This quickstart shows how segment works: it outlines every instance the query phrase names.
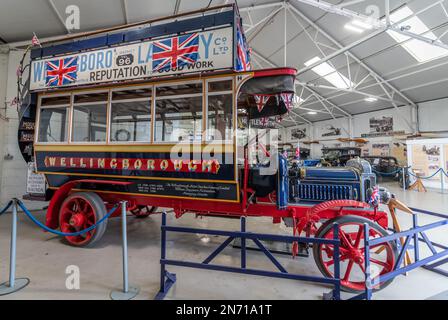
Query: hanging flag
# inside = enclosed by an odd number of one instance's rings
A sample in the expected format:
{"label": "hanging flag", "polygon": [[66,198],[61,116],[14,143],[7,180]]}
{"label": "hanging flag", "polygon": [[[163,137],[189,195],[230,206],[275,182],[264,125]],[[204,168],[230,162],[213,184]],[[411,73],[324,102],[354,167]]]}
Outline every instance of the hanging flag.
{"label": "hanging flag", "polygon": [[299,143],[298,141],[297,146],[295,153],[295,156],[296,160],[300,160],[300,141]]}
{"label": "hanging flag", "polygon": [[10,102],[10,106],[13,106],[18,104],[18,100],[17,97],[13,97],[15,98]]}
{"label": "hanging flag", "polygon": [[63,58],[46,62],[46,87],[55,87],[72,84],[77,80],[78,62],[78,57],[71,57],[67,58]]}
{"label": "hanging flag", "polygon": [[380,198],[379,189],[380,188],[376,187],[373,190],[373,191],[370,198],[369,203],[370,204],[374,206],[378,206],[380,202],[381,196]]}
{"label": "hanging flag", "polygon": [[36,34],[33,31],[33,36],[32,41],[31,41],[33,46],[40,46],[41,48],[41,44]]}
{"label": "hanging flag", "polygon": [[240,29],[239,25],[237,28],[237,60],[236,71],[247,71],[251,70],[250,55],[250,51],[247,47],[247,44],[244,36]]}
{"label": "hanging flag", "polygon": [[280,96],[286,107],[289,113],[292,109],[293,105],[294,94],[292,93],[281,93]]}
{"label": "hanging flag", "polygon": [[161,71],[178,70],[178,69],[186,66],[195,64],[198,60],[199,56],[199,36],[198,32],[193,34],[179,36],[153,42],[153,71],[156,72]]}
{"label": "hanging flag", "polygon": [[255,102],[257,106],[258,112],[260,112],[261,113],[264,107],[269,100],[271,96],[270,95],[256,94],[254,96]]}

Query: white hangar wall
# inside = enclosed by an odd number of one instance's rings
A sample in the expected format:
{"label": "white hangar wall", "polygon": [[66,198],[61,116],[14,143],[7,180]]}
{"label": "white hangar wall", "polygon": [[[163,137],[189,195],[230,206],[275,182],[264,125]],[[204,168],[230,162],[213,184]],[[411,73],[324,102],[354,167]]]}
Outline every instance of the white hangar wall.
{"label": "white hangar wall", "polygon": [[419,104],[419,117],[420,131],[425,132],[443,132],[448,134],[448,99],[440,99]]}
{"label": "white hangar wall", "polygon": [[5,72],[7,81],[4,90],[5,95],[2,99],[2,105],[4,108],[1,113],[6,116],[7,120],[2,119],[2,125],[0,131],[0,135],[2,140],[1,157],[2,164],[0,177],[1,181],[0,191],[1,193],[1,202],[3,203],[12,197],[22,197],[26,188],[26,164],[21,155],[18,146],[17,139],[18,117],[16,106],[10,106],[11,102],[17,94],[17,80],[16,71],[20,61],[23,52],[19,51],[9,51],[6,59],[2,59],[2,65],[0,68]]}
{"label": "white hangar wall", "polygon": [[[3,204],[13,197],[21,198],[26,192],[27,165],[23,159],[18,146],[17,136],[18,132],[18,118],[17,107],[9,105],[17,94],[17,77],[16,73],[21,59],[25,51],[19,50],[12,50],[7,53],[0,54],[0,84],[1,114],[6,116],[7,120],[0,118],[0,203]],[[44,203],[34,202],[25,202],[30,209],[41,209]]]}
{"label": "white hangar wall", "polygon": [[[3,175],[3,160],[5,155],[3,146],[4,144],[4,133],[5,128],[8,124],[3,117],[5,114],[6,92],[7,86],[7,78],[8,58],[8,54],[0,53],[0,116],[1,114],[0,121],[0,145],[1,149],[0,158],[0,177],[4,176]],[[1,195],[2,195],[2,184],[0,179],[0,203],[3,203]]]}

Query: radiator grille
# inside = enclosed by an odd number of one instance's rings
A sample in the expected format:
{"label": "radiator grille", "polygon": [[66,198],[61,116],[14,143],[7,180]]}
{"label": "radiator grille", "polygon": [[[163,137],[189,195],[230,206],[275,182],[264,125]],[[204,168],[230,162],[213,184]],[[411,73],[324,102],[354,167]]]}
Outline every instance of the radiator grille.
{"label": "radiator grille", "polygon": [[333,200],[339,200],[352,199],[353,197],[352,187],[345,185],[329,185],[307,184],[299,184],[299,198],[303,200],[316,200],[320,201]]}

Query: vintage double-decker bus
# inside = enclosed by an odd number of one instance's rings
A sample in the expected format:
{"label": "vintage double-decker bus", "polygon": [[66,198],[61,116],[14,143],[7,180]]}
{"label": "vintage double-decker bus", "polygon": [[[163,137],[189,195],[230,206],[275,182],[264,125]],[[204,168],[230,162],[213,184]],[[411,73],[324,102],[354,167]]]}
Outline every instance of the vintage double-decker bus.
{"label": "vintage double-decker bus", "polygon": [[[155,207],[172,208],[178,218],[187,213],[228,217],[247,216],[272,217],[275,224],[283,221],[298,234],[303,233],[323,238],[332,238],[332,223],[340,223],[342,241],[341,259],[346,265],[342,284],[347,290],[359,291],[364,289],[364,278],[359,276],[364,256],[361,240],[364,222],[370,224],[372,237],[385,235],[388,224],[388,215],[368,202],[377,181],[368,163],[351,160],[346,168],[308,168],[289,162],[272,147],[261,143],[262,134],[248,135],[251,127],[267,127],[273,118],[286,115],[292,106],[295,89],[296,70],[292,68],[251,70],[250,57],[237,7],[228,5],[154,21],[96,32],[45,44],[31,51],[30,86],[31,96],[30,103],[23,107],[19,136],[22,150],[26,160],[35,162],[36,172],[46,177],[45,198],[50,202],[46,218],[47,226],[67,232],[79,231],[92,225],[104,216],[109,208],[123,200],[128,201],[129,211],[139,217],[155,213]],[[384,249],[373,248],[370,256],[381,274],[391,271],[397,259],[397,249],[394,241],[380,245]],[[333,248],[327,244],[313,247],[315,260],[322,274],[333,276]],[[91,246],[101,238],[106,227],[105,223],[85,235],[66,237],[68,243],[75,246]],[[35,129],[34,138],[29,138],[30,127]],[[382,194],[386,201],[388,192]]]}

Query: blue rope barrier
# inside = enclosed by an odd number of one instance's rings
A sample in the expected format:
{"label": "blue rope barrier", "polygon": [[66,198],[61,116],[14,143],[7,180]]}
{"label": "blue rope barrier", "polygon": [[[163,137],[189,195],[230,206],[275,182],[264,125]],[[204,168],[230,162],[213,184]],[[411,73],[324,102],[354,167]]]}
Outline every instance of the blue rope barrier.
{"label": "blue rope barrier", "polygon": [[401,168],[393,172],[388,173],[384,172],[381,172],[374,169],[372,170],[374,173],[386,176],[393,176],[403,171],[403,169],[408,169],[408,171],[409,175],[415,177],[415,178],[419,178],[425,180],[431,179],[441,172],[448,178],[448,173],[442,168],[441,168],[436,172],[430,176],[426,177],[422,177],[415,175],[410,169],[413,167],[410,166],[408,167]]}
{"label": "blue rope barrier", "polygon": [[442,168],[441,168],[432,175],[428,177],[424,177],[418,176],[414,174],[410,171],[408,171],[409,175],[410,175],[418,179],[428,180],[431,179],[441,172],[442,171],[446,176],[446,174]]}
{"label": "blue rope barrier", "polygon": [[9,209],[13,203],[12,199],[1,211],[0,209],[0,215],[4,214]]}
{"label": "blue rope barrier", "polygon": [[31,220],[37,225],[46,231],[57,235],[66,237],[69,236],[78,236],[86,233],[93,230],[107,219],[114,213],[119,206],[119,204],[117,204],[101,219],[96,223],[88,228],[85,229],[77,232],[71,233],[66,233],[62,232],[52,229],[49,228],[36,219],[28,210],[23,203],[19,200],[18,199],[18,204],[19,206],[30,219]]}

